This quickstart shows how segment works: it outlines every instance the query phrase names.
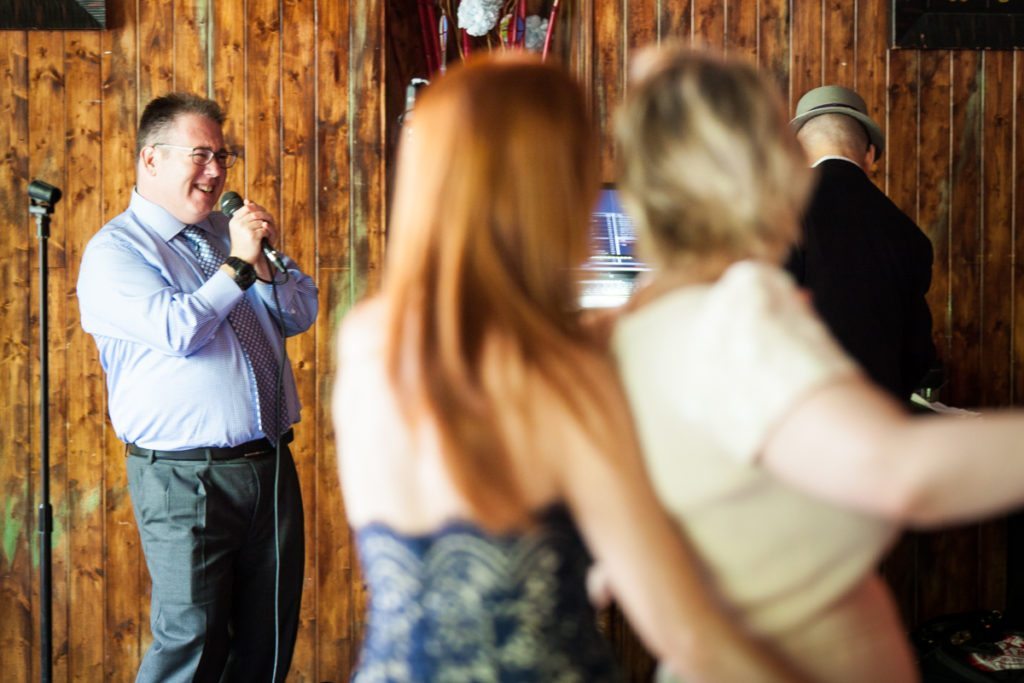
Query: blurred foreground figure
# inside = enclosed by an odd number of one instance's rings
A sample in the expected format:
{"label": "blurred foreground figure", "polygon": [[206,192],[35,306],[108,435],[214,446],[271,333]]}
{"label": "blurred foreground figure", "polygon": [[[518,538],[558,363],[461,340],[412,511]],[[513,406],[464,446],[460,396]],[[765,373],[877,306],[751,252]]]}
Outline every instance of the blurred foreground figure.
{"label": "blurred foreground figure", "polygon": [[884,683],[916,680],[915,666],[892,600],[874,569],[901,525],[926,526],[960,522],[997,513],[1024,502],[1024,414],[1008,413],[973,420],[909,417],[888,394],[871,382],[838,345],[780,265],[794,239],[811,185],[811,175],[773,84],[751,66],[677,48],[642,54],[619,123],[624,197],[635,218],[643,258],[656,267],[652,285],[636,294],[612,339],[650,473],[659,496],[703,557],[718,592],[730,599],[744,625],[777,645],[780,653],[815,681]]}
{"label": "blurred foreground figure", "polygon": [[591,552],[604,562],[613,592],[647,645],[688,681],[792,680],[722,614],[675,530],[658,505],[643,471],[623,396],[603,347],[580,322],[573,270],[587,255],[589,217],[598,192],[595,137],[580,88],[562,71],[521,56],[486,59],[453,69],[422,93],[401,144],[387,267],[381,292],[349,313],[340,332],[333,407],[345,504],[370,589],[369,622],[355,681],[621,681],[610,647],[598,633],[584,584]]}

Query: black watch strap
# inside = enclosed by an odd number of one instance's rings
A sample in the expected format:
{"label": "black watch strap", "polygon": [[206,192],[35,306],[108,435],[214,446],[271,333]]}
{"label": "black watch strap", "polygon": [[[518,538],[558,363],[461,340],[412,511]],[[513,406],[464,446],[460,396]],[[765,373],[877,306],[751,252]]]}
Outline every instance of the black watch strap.
{"label": "black watch strap", "polygon": [[234,269],[234,282],[244,291],[253,285],[257,278],[254,267],[249,263],[238,257],[232,256],[225,259],[225,264]]}

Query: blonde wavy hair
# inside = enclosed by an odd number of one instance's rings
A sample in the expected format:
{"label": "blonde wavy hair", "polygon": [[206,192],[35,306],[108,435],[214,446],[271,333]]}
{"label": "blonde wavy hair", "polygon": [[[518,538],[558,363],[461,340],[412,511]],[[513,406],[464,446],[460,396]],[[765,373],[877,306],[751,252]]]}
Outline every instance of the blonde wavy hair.
{"label": "blonde wavy hair", "polygon": [[799,221],[811,188],[811,175],[801,149],[788,126],[786,113],[775,84],[746,63],[671,45],[646,50],[638,54],[632,82],[615,126],[620,153],[620,177],[625,201],[638,224],[638,230],[651,238],[645,257],[668,267],[713,256],[781,260],[797,236]]}
{"label": "blonde wavy hair", "polygon": [[522,377],[543,377],[569,409],[585,422],[596,403],[590,382],[574,361],[592,345],[579,320],[574,270],[589,252],[588,225],[599,186],[596,138],[581,89],[565,71],[525,56],[486,56],[454,68],[423,91],[401,140],[391,222],[391,236],[382,292],[388,303],[387,353],[389,374],[408,421],[426,417],[439,429],[445,465],[457,487],[485,525],[497,528],[525,522],[529,514],[513,473],[506,417],[509,411],[530,419]]}

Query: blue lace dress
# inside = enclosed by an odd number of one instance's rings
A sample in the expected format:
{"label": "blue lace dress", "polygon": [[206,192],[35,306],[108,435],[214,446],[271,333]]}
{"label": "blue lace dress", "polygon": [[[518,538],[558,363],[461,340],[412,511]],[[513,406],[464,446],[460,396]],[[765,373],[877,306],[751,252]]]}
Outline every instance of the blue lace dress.
{"label": "blue lace dress", "polygon": [[538,524],[528,532],[493,536],[466,522],[453,522],[432,533],[412,536],[401,535],[382,524],[368,524],[356,533],[364,573],[370,590],[368,626],[359,663],[352,680],[358,683],[385,681],[516,682],[594,682],[623,680],[608,644],[596,628],[595,615],[586,595],[585,578],[591,559],[565,507],[554,505],[538,515]]}

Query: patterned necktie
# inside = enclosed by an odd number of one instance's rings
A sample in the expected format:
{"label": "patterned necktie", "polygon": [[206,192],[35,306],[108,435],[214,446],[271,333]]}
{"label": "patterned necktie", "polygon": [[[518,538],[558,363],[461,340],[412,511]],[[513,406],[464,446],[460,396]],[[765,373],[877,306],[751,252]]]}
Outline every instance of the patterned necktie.
{"label": "patterned necktie", "polygon": [[[289,427],[283,392],[276,392],[278,370],[279,366],[273,350],[247,297],[243,296],[228,315],[228,320],[244,350],[250,374],[254,378],[258,394],[258,411],[260,428],[272,443]],[[186,226],[182,232],[198,259],[201,269],[207,278],[211,277],[225,260],[225,255],[215,246],[209,242],[203,230],[193,226]],[[275,395],[280,399],[275,409]]]}

